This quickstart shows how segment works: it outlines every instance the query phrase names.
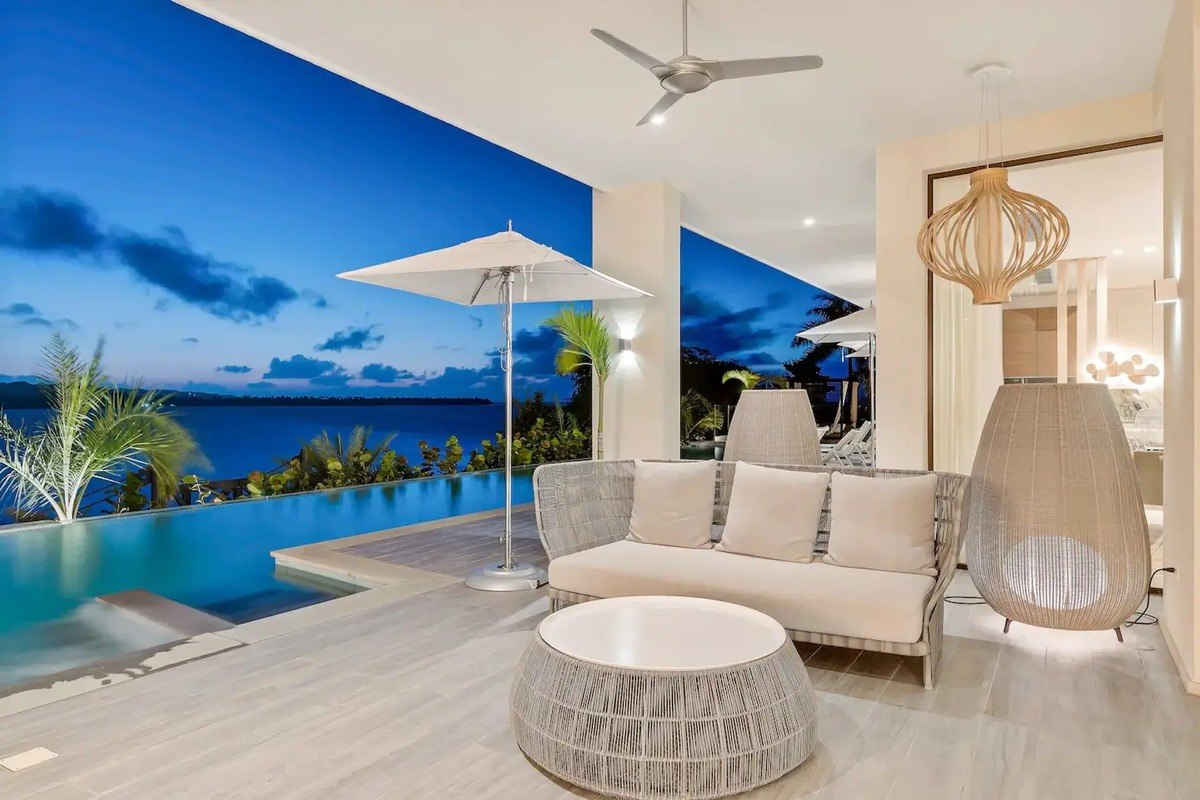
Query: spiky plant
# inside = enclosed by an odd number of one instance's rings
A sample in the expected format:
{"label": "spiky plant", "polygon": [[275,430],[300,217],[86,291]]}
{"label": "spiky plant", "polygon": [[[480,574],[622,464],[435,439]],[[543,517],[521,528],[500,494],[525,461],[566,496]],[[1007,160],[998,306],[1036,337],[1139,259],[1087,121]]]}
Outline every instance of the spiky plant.
{"label": "spiky plant", "polygon": [[735,369],[725,372],[722,378],[722,384],[734,380],[740,382],[745,389],[753,389],[760,385],[774,387],[786,386],[786,376],[765,376],[748,369]]}
{"label": "spiky plant", "polygon": [[683,394],[680,405],[681,421],[681,445],[685,446],[700,433],[714,434],[724,423],[724,416],[722,412],[698,392],[694,389],[689,389]]}
{"label": "spiky plant", "polygon": [[204,459],[189,431],[177,422],[167,405],[172,395],[142,389],[138,383],[124,390],[113,387],[102,372],[102,341],[87,361],[57,333],[44,349],[44,381],[50,413],[45,421],[31,429],[15,427],[0,409],[0,494],[12,493],[20,510],[34,511],[47,506],[60,523],[76,519],[85,492],[93,480],[119,484],[127,471],[150,468],[162,486],[176,486],[184,464]]}
{"label": "spiky plant", "polygon": [[556,355],[555,360],[556,371],[561,375],[569,375],[577,370],[590,367],[597,399],[597,406],[595,430],[595,450],[598,459],[603,459],[604,391],[606,381],[612,369],[611,335],[605,317],[594,310],[579,311],[571,307],[563,307],[545,323],[555,329],[563,339],[563,345]]}

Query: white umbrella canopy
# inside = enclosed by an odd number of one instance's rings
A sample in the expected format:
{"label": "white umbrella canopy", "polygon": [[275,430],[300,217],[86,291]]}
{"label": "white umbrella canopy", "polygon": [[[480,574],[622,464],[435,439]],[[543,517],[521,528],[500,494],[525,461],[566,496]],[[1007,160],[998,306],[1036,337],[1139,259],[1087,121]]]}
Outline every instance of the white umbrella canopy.
{"label": "white umbrella canopy", "polygon": [[587,267],[548,246],[533,241],[511,229],[511,222],[508,230],[449,247],[339,274],[341,278],[432,297],[467,306],[498,304],[503,308],[502,331],[504,345],[501,349],[505,379],[505,504],[504,561],[479,567],[468,576],[466,584],[473,588],[491,591],[511,591],[536,588],[546,581],[545,571],[531,564],[513,561],[512,527],[513,303],[523,302],[568,302],[590,300],[633,299],[651,297],[649,293]]}
{"label": "white umbrella canopy", "polygon": [[506,272],[513,275],[513,302],[565,302],[649,297],[649,293],[592,269],[549,247],[535,242],[512,229],[452,246],[360,269],[340,273],[338,277],[437,298],[462,305],[489,305],[503,302],[502,291]]}
{"label": "white umbrella canopy", "polygon": [[798,332],[797,336],[819,344],[824,343],[839,343],[849,341],[867,341],[877,332],[876,321],[876,308],[870,307],[820,325]]}

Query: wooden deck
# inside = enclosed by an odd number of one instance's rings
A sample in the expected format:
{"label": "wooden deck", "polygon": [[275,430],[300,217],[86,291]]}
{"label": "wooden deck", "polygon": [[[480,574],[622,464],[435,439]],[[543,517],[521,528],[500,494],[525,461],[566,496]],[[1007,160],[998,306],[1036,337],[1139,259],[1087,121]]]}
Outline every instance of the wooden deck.
{"label": "wooden deck", "polygon": [[[507,690],[514,665],[548,606],[543,592],[492,594],[466,589],[460,575],[482,558],[497,529],[475,519],[468,528],[419,531],[349,545],[347,557],[380,559],[432,579],[378,589],[224,632],[244,643],[236,648],[0,720],[0,757],[44,746],[59,757],[17,773],[0,772],[0,798],[7,800],[75,800],[98,797],[126,800],[374,800],[378,798],[504,798],[536,800],[594,796],[556,783],[531,765],[514,745],[508,725]],[[918,662],[894,656],[815,646],[800,649],[819,694],[819,747],[808,763],[748,798],[978,799],[1115,798],[1178,800],[1200,798],[1200,699],[1184,695],[1157,627],[1128,628],[1126,645],[1109,633],[1062,634],[1017,626],[1004,637],[1000,619],[984,605],[947,608],[946,651],[936,690],[922,690]],[[970,593],[969,578],[959,575],[951,593]],[[533,547],[524,515],[522,547]]]}

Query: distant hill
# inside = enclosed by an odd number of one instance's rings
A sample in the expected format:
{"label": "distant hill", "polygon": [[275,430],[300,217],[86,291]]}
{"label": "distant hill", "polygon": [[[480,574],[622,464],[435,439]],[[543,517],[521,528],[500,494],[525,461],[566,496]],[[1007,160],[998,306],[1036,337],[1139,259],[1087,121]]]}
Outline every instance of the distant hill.
{"label": "distant hill", "polygon": [[[213,406],[390,406],[417,405],[489,405],[493,402],[485,398],[475,397],[362,397],[282,396],[268,396],[228,395],[190,391],[173,393],[172,405],[180,407]],[[24,381],[0,382],[0,408],[45,408],[47,404],[40,385]]]}

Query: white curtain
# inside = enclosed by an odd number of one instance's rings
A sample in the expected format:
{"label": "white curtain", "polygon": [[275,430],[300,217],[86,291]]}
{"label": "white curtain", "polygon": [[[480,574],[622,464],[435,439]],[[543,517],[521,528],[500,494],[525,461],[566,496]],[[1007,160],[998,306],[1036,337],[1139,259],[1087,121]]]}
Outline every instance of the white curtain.
{"label": "white curtain", "polygon": [[936,470],[970,474],[984,422],[997,388],[1003,383],[1002,335],[1002,312],[1000,306],[974,306],[969,292],[964,286],[934,277],[933,350],[934,372],[933,402],[934,418],[934,466]]}

